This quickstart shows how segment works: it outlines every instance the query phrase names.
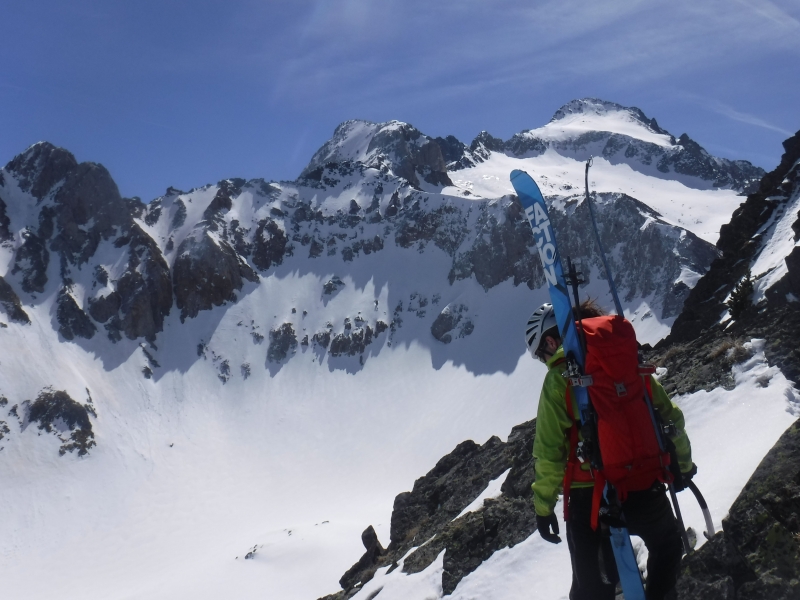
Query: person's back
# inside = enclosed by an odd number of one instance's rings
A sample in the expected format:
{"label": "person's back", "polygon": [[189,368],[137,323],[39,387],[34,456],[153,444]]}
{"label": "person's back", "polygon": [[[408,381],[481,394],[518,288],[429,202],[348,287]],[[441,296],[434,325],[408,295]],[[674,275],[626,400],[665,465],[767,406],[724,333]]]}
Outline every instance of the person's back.
{"label": "person's back", "polygon": [[[577,459],[576,448],[583,440],[580,430],[578,407],[564,375],[566,365],[552,307],[546,303],[533,314],[526,327],[526,342],[532,355],[547,365],[548,369],[540,396],[533,452],[535,463],[535,480],[532,486],[538,528],[543,538],[556,544],[561,541],[554,509],[560,490],[564,487],[566,534],[572,560],[573,578],[570,596],[571,600],[614,598],[617,576],[605,521],[595,528],[599,498],[595,494],[596,480],[587,460]],[[649,550],[647,597],[652,600],[671,596],[682,554],[681,537],[661,479],[666,479],[655,474],[650,482],[633,486],[638,489],[627,492],[621,506],[629,532],[642,538]],[[680,469],[672,468],[678,487],[696,471],[691,459],[691,451],[681,411],[672,403],[659,383],[648,375],[647,382],[654,406],[663,421],[673,423],[675,433],[672,437]],[[602,312],[592,303],[582,305],[581,315],[585,318],[602,316]]]}

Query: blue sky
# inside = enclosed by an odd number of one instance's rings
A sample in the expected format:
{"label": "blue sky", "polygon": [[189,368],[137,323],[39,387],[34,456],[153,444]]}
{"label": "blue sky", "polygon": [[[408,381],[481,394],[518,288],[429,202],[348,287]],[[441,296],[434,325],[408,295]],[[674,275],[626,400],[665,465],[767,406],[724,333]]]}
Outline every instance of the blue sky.
{"label": "blue sky", "polygon": [[187,189],[229,177],[294,179],[339,122],[352,118],[407,121],[431,136],[452,134],[467,143],[483,129],[504,139],[519,131],[544,125],[561,105],[574,98],[593,96],[640,108],[675,135],[685,132],[718,157],[744,158],[769,170],[775,167],[783,150],[779,143],[800,127],[800,2],[760,0],[624,1],[389,0],[193,1],[2,0],[0,55],[0,163],[4,163],[36,141],[47,140],[72,151],[78,160],[100,162],[109,169],[124,195],[150,200],[170,186]]}

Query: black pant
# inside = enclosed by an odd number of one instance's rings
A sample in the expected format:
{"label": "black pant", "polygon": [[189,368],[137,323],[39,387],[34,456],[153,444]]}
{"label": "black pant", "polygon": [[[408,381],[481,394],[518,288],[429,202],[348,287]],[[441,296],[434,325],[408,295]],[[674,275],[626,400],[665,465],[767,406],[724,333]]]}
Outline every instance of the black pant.
{"label": "black pant", "polygon": [[[659,483],[645,491],[631,492],[622,506],[629,532],[642,538],[649,551],[647,593],[648,600],[663,600],[675,585],[683,551],[680,533],[666,494],[665,486]],[[618,576],[609,537],[603,534],[600,525],[595,532],[591,526],[593,488],[578,488],[571,490],[569,501],[569,519],[566,525],[566,535],[571,556],[573,576],[569,600],[614,600]]]}

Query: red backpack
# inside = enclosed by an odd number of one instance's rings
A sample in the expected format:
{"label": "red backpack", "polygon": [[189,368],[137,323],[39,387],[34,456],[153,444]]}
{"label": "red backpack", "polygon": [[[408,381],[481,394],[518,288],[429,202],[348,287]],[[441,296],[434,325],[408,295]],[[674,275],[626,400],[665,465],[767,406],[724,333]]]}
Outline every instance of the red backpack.
{"label": "red backpack", "polygon": [[649,489],[655,482],[669,483],[673,480],[669,470],[670,454],[660,449],[650,408],[652,396],[650,375],[655,371],[652,367],[639,364],[638,346],[632,325],[621,316],[603,316],[581,320],[586,343],[585,374],[593,379],[588,389],[590,400],[596,414],[597,424],[597,441],[602,461],[602,469],[590,472],[582,471],[577,454],[579,424],[573,414],[568,382],[566,398],[568,412],[574,423],[571,433],[571,451],[564,480],[565,518],[571,481],[594,481],[592,526],[596,528],[601,499],[606,481],[614,487],[620,501],[624,501],[629,492]]}

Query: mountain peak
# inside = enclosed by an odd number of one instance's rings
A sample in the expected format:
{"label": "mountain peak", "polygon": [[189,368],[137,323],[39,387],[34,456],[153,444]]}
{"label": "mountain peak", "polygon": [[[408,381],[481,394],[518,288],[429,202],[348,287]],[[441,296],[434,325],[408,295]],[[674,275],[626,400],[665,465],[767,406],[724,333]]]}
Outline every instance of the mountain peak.
{"label": "mountain peak", "polygon": [[433,140],[408,123],[395,120],[382,123],[375,123],[363,120],[348,120],[339,125],[334,132],[333,137],[318,150],[300,176],[306,177],[331,163],[350,162],[361,163],[367,166],[379,168],[384,164],[384,159],[394,174],[405,178],[417,189],[421,184],[418,175],[433,186],[452,185],[446,174],[446,167],[440,146]]}
{"label": "mountain peak", "polygon": [[[669,132],[660,127],[655,119],[648,118],[642,110],[636,107],[626,107],[616,103],[594,98],[584,98],[573,100],[564,105],[556,111],[549,123],[542,130],[552,130],[562,126],[571,129],[580,129],[602,131],[631,135],[636,129],[659,136],[666,136],[658,141],[659,145],[674,144],[673,137]],[[641,137],[635,135],[631,137]]]}
{"label": "mountain peak", "polygon": [[43,140],[34,144],[13,159],[6,165],[5,170],[15,174],[23,191],[29,192],[38,199],[42,199],[54,185],[64,178],[69,171],[77,166],[77,162],[74,156],[68,151]]}

